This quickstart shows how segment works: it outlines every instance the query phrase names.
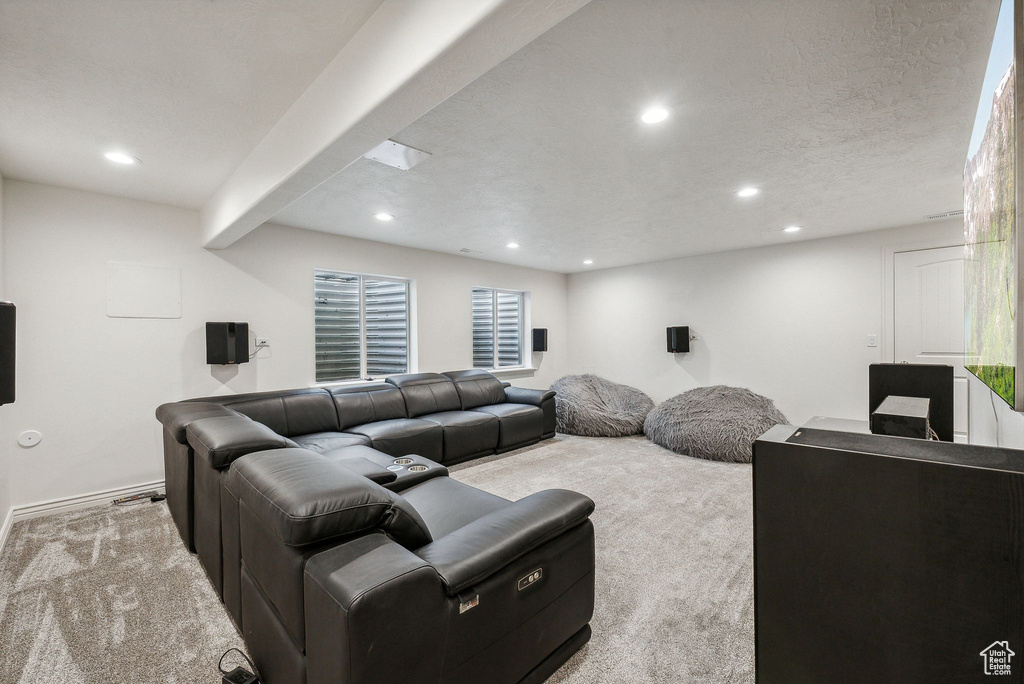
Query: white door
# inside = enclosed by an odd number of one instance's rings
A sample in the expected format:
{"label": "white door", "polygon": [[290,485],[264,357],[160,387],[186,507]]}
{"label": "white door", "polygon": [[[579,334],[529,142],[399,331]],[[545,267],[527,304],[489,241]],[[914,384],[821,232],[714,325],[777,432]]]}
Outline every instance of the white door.
{"label": "white door", "polygon": [[954,437],[956,442],[967,442],[969,431],[968,380],[964,364],[963,246],[900,252],[894,254],[894,361],[899,362],[941,364],[954,366]]}

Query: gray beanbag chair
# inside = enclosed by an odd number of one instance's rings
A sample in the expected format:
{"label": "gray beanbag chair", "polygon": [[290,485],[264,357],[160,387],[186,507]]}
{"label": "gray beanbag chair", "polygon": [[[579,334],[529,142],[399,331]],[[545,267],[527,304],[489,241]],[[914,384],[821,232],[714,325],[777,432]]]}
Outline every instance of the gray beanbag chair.
{"label": "gray beanbag chair", "polygon": [[745,389],[719,385],[693,389],[669,399],[650,412],[644,424],[644,432],[651,441],[678,453],[708,460],[748,463],[752,461],[752,445],[757,438],[773,426],[787,423],[787,419],[775,406],[772,400]]}
{"label": "gray beanbag chair", "polygon": [[575,435],[613,437],[642,434],[645,417],[654,406],[653,401],[643,392],[630,386],[618,384],[592,374],[563,376],[550,387],[555,391],[557,430],[562,433]]}

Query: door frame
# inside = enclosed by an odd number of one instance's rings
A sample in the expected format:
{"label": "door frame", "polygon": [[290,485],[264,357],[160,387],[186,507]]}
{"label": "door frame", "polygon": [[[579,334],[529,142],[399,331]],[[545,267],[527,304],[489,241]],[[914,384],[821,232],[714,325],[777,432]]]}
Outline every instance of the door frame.
{"label": "door frame", "polygon": [[954,247],[964,247],[963,242],[950,244],[949,238],[937,238],[926,241],[919,241],[898,245],[883,247],[882,327],[881,336],[881,345],[882,349],[881,362],[895,362],[895,294],[894,279],[895,255],[902,252],[921,251]]}

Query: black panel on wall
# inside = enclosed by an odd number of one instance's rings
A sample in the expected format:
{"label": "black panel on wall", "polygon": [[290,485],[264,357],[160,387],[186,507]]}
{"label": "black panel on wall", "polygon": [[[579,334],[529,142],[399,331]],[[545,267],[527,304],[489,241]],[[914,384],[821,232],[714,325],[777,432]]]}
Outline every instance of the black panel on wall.
{"label": "black panel on wall", "polygon": [[0,302],[0,404],[7,404],[15,402],[15,350],[16,328],[16,306],[7,302]]}
{"label": "black panel on wall", "polygon": [[249,343],[248,324],[244,322],[206,322],[207,364],[237,364],[249,362]]}
{"label": "black panel on wall", "polygon": [[548,349],[548,330],[545,328],[534,328],[532,331],[532,350],[535,352],[546,352]]}

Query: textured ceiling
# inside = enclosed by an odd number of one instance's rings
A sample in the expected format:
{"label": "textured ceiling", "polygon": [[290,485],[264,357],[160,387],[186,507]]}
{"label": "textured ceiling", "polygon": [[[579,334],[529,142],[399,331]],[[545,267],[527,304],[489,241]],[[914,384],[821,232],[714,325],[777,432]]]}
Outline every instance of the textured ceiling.
{"label": "textured ceiling", "polygon": [[[998,0],[775,0],[595,0],[396,136],[396,140],[434,154],[409,172],[361,159],[276,216],[277,223],[453,253],[468,247],[477,257],[565,272],[584,270],[583,258],[594,258],[596,268],[916,223],[929,214],[962,207],[961,173],[998,10]],[[638,122],[639,111],[648,103],[663,103],[674,111],[669,121],[649,127]],[[749,184],[764,188],[760,196],[740,201],[734,191]],[[381,210],[395,215],[397,220],[382,224],[371,217]],[[791,223],[806,227],[795,236],[778,232]],[[523,245],[516,251],[503,247],[511,240]]]}
{"label": "textured ceiling", "polygon": [[[111,0],[0,0],[0,172],[3,176],[199,208],[381,4],[379,0]],[[104,160],[103,152],[119,148],[143,160],[140,167],[119,167]]]}

